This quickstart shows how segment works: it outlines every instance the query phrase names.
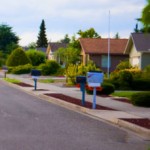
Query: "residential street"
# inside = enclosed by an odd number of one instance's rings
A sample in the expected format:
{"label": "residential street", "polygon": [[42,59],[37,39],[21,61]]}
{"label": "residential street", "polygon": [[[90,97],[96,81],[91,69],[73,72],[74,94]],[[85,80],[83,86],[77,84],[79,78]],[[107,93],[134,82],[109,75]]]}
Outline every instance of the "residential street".
{"label": "residential street", "polygon": [[84,115],[80,113],[77,113],[55,105],[43,100],[25,93],[21,91],[14,88],[8,86],[4,83],[0,81],[0,150],[148,150],[148,145],[149,141],[145,141],[134,134],[131,133],[111,125]]}

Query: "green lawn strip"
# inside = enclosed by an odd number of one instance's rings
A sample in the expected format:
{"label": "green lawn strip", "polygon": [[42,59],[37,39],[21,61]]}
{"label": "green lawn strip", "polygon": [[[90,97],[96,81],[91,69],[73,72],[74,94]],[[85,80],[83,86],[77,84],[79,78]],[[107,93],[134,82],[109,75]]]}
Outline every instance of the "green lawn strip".
{"label": "green lawn strip", "polygon": [[56,80],[52,79],[48,78],[50,79],[38,79],[38,82],[43,83],[54,83],[55,81]]}
{"label": "green lawn strip", "polygon": [[138,92],[136,91],[117,91],[111,94],[112,96],[123,97],[130,99],[133,94]]}
{"label": "green lawn strip", "polygon": [[54,79],[50,78],[48,79],[38,79],[38,82],[43,83],[56,83],[60,82],[61,83],[65,83],[65,80],[63,79]]}
{"label": "green lawn strip", "polygon": [[4,78],[5,81],[12,83],[20,83],[21,81],[16,79],[10,78]]}

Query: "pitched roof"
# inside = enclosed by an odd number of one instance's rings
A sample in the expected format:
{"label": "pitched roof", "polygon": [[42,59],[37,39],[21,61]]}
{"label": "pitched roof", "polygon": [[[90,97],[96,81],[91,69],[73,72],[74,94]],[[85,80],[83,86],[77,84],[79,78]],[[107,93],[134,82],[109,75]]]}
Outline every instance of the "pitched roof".
{"label": "pitched roof", "polygon": [[[106,38],[107,39],[101,38],[81,38],[80,40],[79,38],[81,46],[85,53],[98,54],[107,54],[108,52],[108,39]],[[123,54],[124,51],[127,43],[128,39],[110,39],[110,53],[113,54]]]}
{"label": "pitched roof", "polygon": [[131,33],[131,35],[128,42],[127,46],[125,50],[125,53],[129,53],[131,47],[134,43],[134,45],[137,51],[142,52],[150,52],[150,33]]}
{"label": "pitched roof", "polygon": [[51,42],[47,44],[51,45],[50,46],[52,52],[54,52],[58,50],[60,48],[66,48],[67,46],[67,44],[65,43]]}

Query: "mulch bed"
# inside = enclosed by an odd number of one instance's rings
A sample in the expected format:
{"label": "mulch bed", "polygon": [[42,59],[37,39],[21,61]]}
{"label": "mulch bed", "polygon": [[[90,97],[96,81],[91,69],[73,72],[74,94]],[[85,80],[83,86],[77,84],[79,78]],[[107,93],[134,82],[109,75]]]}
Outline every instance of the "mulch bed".
{"label": "mulch bed", "polygon": [[[16,84],[23,87],[33,87],[35,86],[25,83],[21,82],[19,83],[14,83]],[[46,89],[38,89],[34,90],[33,88],[33,91],[50,91]]]}
{"label": "mulch bed", "polygon": [[18,83],[13,83],[23,87],[33,87],[35,86],[25,83],[22,82]]}
{"label": "mulch bed", "polygon": [[[63,94],[52,93],[48,94],[50,93],[46,94],[45,95],[60,99],[61,100],[75,104],[86,108],[92,109],[92,103],[90,102],[85,101],[85,106],[82,106],[81,100],[76,98],[71,97]],[[98,105],[96,105],[96,109],[101,110],[112,110],[117,111],[115,109],[109,108],[104,106]]]}
{"label": "mulch bed", "polygon": [[38,89],[34,90],[33,88],[33,91],[50,91],[46,89]]}
{"label": "mulch bed", "polygon": [[144,118],[137,118],[139,119],[135,118],[126,119],[122,118],[119,118],[119,119],[132,123],[145,128],[150,129],[150,119]]}

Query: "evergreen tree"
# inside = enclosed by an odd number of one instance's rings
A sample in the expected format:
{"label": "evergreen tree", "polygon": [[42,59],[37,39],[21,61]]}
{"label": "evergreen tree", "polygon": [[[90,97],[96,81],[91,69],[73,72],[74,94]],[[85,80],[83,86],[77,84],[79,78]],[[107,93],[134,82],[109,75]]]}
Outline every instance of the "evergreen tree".
{"label": "evergreen tree", "polygon": [[60,41],[63,43],[68,43],[66,44],[70,43],[71,39],[69,37],[67,33],[64,37],[65,38]]}
{"label": "evergreen tree", "polygon": [[48,41],[46,35],[46,31],[45,22],[43,19],[42,22],[40,26],[40,30],[38,35],[37,46],[38,47],[47,47]]}
{"label": "evergreen tree", "polygon": [[120,39],[119,33],[117,32],[114,37],[116,39]]}

